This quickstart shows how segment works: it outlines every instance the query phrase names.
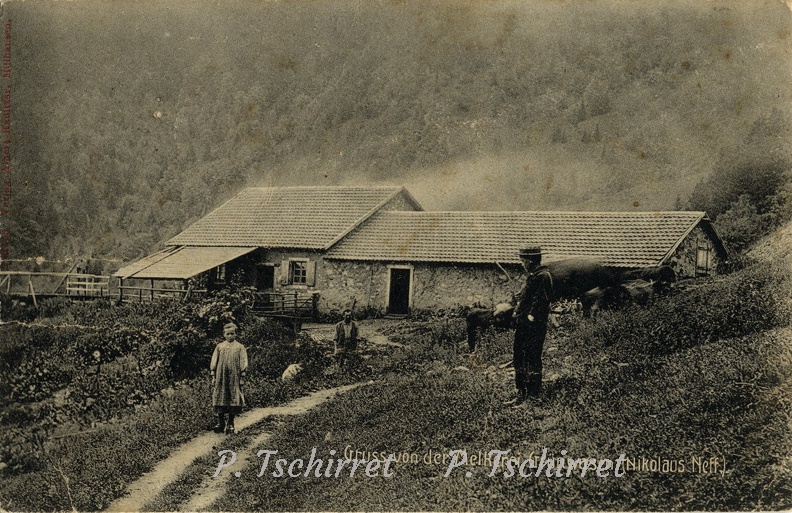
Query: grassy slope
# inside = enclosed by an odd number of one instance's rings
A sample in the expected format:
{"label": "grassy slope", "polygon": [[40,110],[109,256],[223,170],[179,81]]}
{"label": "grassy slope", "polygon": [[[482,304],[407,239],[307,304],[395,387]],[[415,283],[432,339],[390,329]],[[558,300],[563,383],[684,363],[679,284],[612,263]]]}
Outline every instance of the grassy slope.
{"label": "grassy slope", "polygon": [[[118,360],[135,360],[145,368],[148,352],[168,363],[174,357],[173,346],[184,333],[179,327],[192,320],[189,313],[197,305],[174,304],[112,306],[95,303],[61,305],[59,316],[37,320],[51,326],[6,324],[0,328],[0,363],[0,421],[2,440],[0,455],[0,508],[11,510],[100,510],[124,493],[126,486],[167,456],[170,451],[213,425],[208,377],[202,370],[209,358],[204,347],[214,341],[204,335],[188,342],[193,358],[199,359],[188,380],[179,378],[168,364],[147,370],[145,383],[154,387],[151,397],[133,401],[138,381],[138,365],[118,367]],[[317,375],[325,363],[321,349],[310,345],[298,350],[290,333],[276,323],[249,320],[241,336],[248,349],[251,366],[247,398],[255,407],[280,404],[315,389],[347,382],[353,377]],[[306,379],[290,384],[271,379],[300,357],[311,364]],[[83,379],[93,370],[80,364],[79,354],[88,353],[100,348],[108,360],[96,380]],[[126,332],[153,332],[154,327],[163,329],[155,336],[142,338],[140,348],[132,351],[120,342]],[[63,388],[67,393],[64,405],[55,405],[51,394]],[[27,390],[28,383],[36,385],[35,394],[19,395]],[[91,408],[83,407],[86,395],[95,401]],[[36,372],[43,367],[50,372],[51,380]],[[62,375],[63,367],[68,367],[75,376]],[[15,461],[25,461],[25,469],[15,468]],[[183,363],[191,360],[182,353],[177,360]]]}
{"label": "grassy slope", "polygon": [[[609,315],[593,323],[582,323],[548,344],[559,349],[545,353],[548,373],[560,376],[548,384],[544,401],[530,408],[516,411],[499,406],[511,391],[510,378],[492,368],[475,367],[469,372],[453,369],[464,361],[452,351],[422,346],[421,335],[412,334],[414,351],[399,365],[406,373],[390,375],[380,386],[361,389],[298,420],[269,446],[288,458],[307,457],[314,446],[325,457],[331,449],[341,452],[347,445],[368,451],[425,453],[465,448],[469,451],[499,449],[522,455],[547,447],[552,455],[566,448],[570,456],[647,458],[682,459],[690,471],[692,456],[722,458],[728,467],[724,476],[695,473],[657,473],[630,471],[624,478],[490,478],[486,467],[476,467],[470,479],[461,472],[444,479],[445,466],[397,464],[392,479],[357,477],[340,483],[333,479],[256,477],[259,464],[245,470],[234,491],[218,504],[228,510],[491,510],[564,509],[722,510],[789,507],[790,487],[788,413],[792,407],[790,327],[783,313],[761,320],[755,313],[770,307],[789,284],[775,274],[759,272],[767,296],[746,294],[759,275],[754,271],[707,283],[650,310]],[[639,325],[651,331],[667,324],[678,328],[649,340]],[[700,302],[715,312],[710,318],[702,317],[687,302]],[[710,326],[723,333],[735,333],[727,339],[711,335]],[[686,330],[700,318],[700,329],[692,337]],[[508,346],[508,334],[493,338],[502,348]],[[728,312],[736,294],[744,299]],[[688,307],[689,316],[678,310],[680,305]]]}

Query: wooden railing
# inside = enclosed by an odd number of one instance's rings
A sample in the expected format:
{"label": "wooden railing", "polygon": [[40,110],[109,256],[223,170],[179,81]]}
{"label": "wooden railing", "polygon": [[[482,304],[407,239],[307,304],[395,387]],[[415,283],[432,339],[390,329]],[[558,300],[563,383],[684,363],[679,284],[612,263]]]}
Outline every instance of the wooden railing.
{"label": "wooden railing", "polygon": [[307,295],[294,292],[277,293],[273,292],[260,292],[255,294],[255,298],[253,306],[253,312],[259,315],[266,316],[280,317],[311,318],[315,317],[318,295]]}
{"label": "wooden railing", "polygon": [[109,276],[90,275],[78,274],[70,274],[66,277],[65,288],[66,296],[79,296],[102,297],[108,295],[109,289]]}
{"label": "wooden railing", "polygon": [[34,304],[37,304],[37,298],[59,296],[81,298],[97,298],[109,296],[109,276],[73,273],[13,271],[0,271],[0,292],[13,297],[22,297],[31,298]]}
{"label": "wooden railing", "polygon": [[163,288],[143,286],[133,286],[119,285],[119,299],[122,301],[150,301],[163,298],[176,299],[185,299],[194,295],[199,295],[207,293],[207,289],[189,289]]}
{"label": "wooden railing", "polygon": [[[16,297],[31,298],[35,306],[39,298],[57,296],[77,298],[95,298],[108,297],[110,293],[110,276],[73,273],[11,271],[0,271],[0,293]],[[316,317],[318,295],[295,292],[257,292],[254,297],[253,310],[257,315],[302,320]],[[131,286],[122,284],[118,284],[118,298],[123,301],[150,301],[164,298],[183,299],[207,293],[206,289],[168,288],[149,286]]]}

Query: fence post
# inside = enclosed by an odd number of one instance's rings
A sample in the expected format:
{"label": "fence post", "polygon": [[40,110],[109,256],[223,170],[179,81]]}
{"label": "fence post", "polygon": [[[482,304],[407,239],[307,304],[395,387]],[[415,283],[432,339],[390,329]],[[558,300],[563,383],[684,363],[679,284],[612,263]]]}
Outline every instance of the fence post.
{"label": "fence post", "polygon": [[28,274],[28,281],[30,294],[32,298],[34,306],[34,307],[38,308],[38,306],[32,281],[32,276]]}

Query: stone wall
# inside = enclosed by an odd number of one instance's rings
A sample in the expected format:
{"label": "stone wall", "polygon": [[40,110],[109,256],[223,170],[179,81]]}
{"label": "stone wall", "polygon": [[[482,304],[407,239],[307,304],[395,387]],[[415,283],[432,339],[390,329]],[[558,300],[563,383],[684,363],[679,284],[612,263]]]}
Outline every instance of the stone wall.
{"label": "stone wall", "polygon": [[478,306],[489,307],[511,299],[511,295],[519,291],[524,280],[516,270],[507,270],[509,277],[495,265],[416,264],[414,272],[413,302],[412,309],[419,310],[454,309],[460,306]]}
{"label": "stone wall", "polygon": [[367,262],[324,260],[323,270],[321,274],[319,309],[324,312],[337,311],[353,307],[357,310],[375,310],[384,313],[387,306],[387,264],[376,262]]}
{"label": "stone wall", "polygon": [[[319,312],[326,313],[353,307],[359,311],[376,311],[383,313],[387,312],[389,295],[388,286],[391,266],[410,266],[412,273],[410,311],[423,311],[451,310],[463,306],[477,306],[490,307],[507,300],[520,289],[525,277],[515,265],[502,269],[494,265],[472,265],[458,264],[386,262],[365,262],[325,259],[323,253],[316,251],[294,250],[278,250],[255,253],[258,262],[273,265],[275,272],[274,291],[279,292],[300,292],[306,294],[319,293]],[[712,248],[710,274],[716,274],[721,261],[707,232],[699,226],[684,240],[669,261],[680,279],[696,277],[696,255],[699,244],[707,243]],[[315,263],[315,282],[311,285],[282,284],[282,262],[291,258],[303,258]]]}
{"label": "stone wall", "polygon": [[[306,250],[267,250],[261,259],[261,263],[272,264],[275,268],[275,277],[274,290],[277,292],[302,292],[309,293],[318,287],[321,282],[320,279],[323,258],[321,252]],[[305,259],[316,264],[316,276],[314,285],[302,285],[286,284],[282,283],[283,267],[283,262],[290,259]]]}
{"label": "stone wall", "polygon": [[[318,308],[320,312],[341,311],[354,305],[356,309],[373,308],[384,311],[386,304],[386,265],[377,263],[353,262],[325,260],[322,253],[314,251],[296,250],[269,250],[263,256],[260,262],[274,267],[275,275],[274,292],[288,293],[295,292],[307,295],[315,293],[319,294]],[[282,279],[283,262],[293,258],[306,259],[315,264],[315,279],[312,285],[283,284]]]}
{"label": "stone wall", "polygon": [[[419,263],[410,265],[412,272],[412,292],[410,304],[411,311],[453,309],[458,307],[479,305],[488,307],[507,300],[520,289],[523,278],[516,270],[509,272],[511,280],[496,266],[469,266]],[[322,273],[317,273],[317,291],[321,293],[319,305],[321,311],[341,310],[354,305],[356,309],[375,310],[385,314],[388,307],[388,288],[390,265],[409,265],[402,263],[361,262],[334,260],[325,260]],[[319,276],[323,279],[320,285]]]}
{"label": "stone wall", "polygon": [[[388,290],[390,267],[408,265],[403,263],[365,262],[334,260],[326,260],[321,253],[306,251],[268,251],[260,261],[275,267],[275,292],[298,292],[306,294],[319,293],[318,311],[325,313],[353,307],[357,310],[375,311],[386,313],[388,306]],[[464,265],[419,263],[409,265],[412,271],[412,281],[410,305],[412,311],[421,310],[433,311],[453,309],[463,306],[491,306],[510,299],[511,295],[519,290],[524,279],[517,269],[507,269],[508,275],[495,265]],[[317,264],[314,285],[290,285],[281,283],[282,262],[291,258],[306,258]]]}
{"label": "stone wall", "polygon": [[722,262],[716,251],[712,240],[705,230],[699,225],[686,237],[668,261],[668,264],[674,269],[677,274],[678,279],[693,278],[697,276],[696,269],[696,264],[697,252],[699,245],[707,244],[711,249],[710,253],[711,257],[709,269],[709,274],[717,274],[719,266]]}

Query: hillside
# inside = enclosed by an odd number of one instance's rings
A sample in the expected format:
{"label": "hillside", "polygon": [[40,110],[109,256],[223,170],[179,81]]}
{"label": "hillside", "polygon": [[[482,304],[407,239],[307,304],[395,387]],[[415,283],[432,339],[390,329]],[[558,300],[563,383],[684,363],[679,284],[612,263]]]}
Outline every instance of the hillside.
{"label": "hillside", "polygon": [[662,8],[642,2],[531,3],[383,2],[144,2],[85,0],[58,2],[48,0],[6,4],[7,15],[13,19],[13,198],[9,220],[12,257],[134,257],[146,253],[246,185],[405,183],[428,209],[670,209],[686,201],[695,186],[719,168],[772,155],[788,163],[791,92],[785,70],[789,68],[790,12],[782,2],[664,2]]}
{"label": "hillside", "polygon": [[[771,262],[788,253],[789,225],[757,246],[769,260],[728,274],[698,279],[657,298],[648,308],[630,307],[586,319],[574,314],[561,317],[561,327],[550,330],[544,350],[544,392],[542,398],[519,410],[502,406],[513,391],[514,378],[506,364],[512,353],[513,331],[485,331],[474,355],[466,352],[464,318],[448,316],[360,321],[366,335],[345,372],[333,362],[332,323],[296,335],[279,324],[252,317],[238,293],[223,293],[189,302],[124,304],[46,300],[38,310],[18,304],[12,313],[31,322],[4,322],[0,328],[0,507],[10,511],[99,511],[131,491],[135,500],[153,499],[142,510],[302,511],[331,510],[421,511],[426,510],[503,511],[553,510],[638,511],[717,511],[790,510],[791,440],[788,413],[792,407],[792,333],[788,303],[792,290],[788,270]],[[212,425],[206,366],[217,338],[217,319],[231,304],[251,357],[245,392],[251,407],[242,430],[230,439],[202,432]],[[623,454],[631,464],[623,476],[563,476],[499,473],[481,460],[446,475],[446,462],[429,458],[462,448],[472,455],[500,449],[523,460],[543,453],[614,459]],[[260,472],[263,463],[252,456],[265,447],[289,459],[351,452],[408,455],[394,465],[393,478],[280,479]],[[310,410],[297,407],[290,400],[307,392],[357,382],[366,384]],[[241,458],[217,480],[218,448],[236,450]],[[302,361],[306,371],[292,382],[279,379],[287,365]],[[278,418],[267,420],[255,410],[277,404]],[[141,494],[138,479],[164,478]],[[716,461],[721,472],[703,468],[700,461]],[[656,460],[655,469],[640,463]]]}
{"label": "hillside", "polygon": [[788,267],[792,270],[792,221],[778,229],[773,233],[757,243],[747,254],[759,260],[766,261],[785,262]]}

